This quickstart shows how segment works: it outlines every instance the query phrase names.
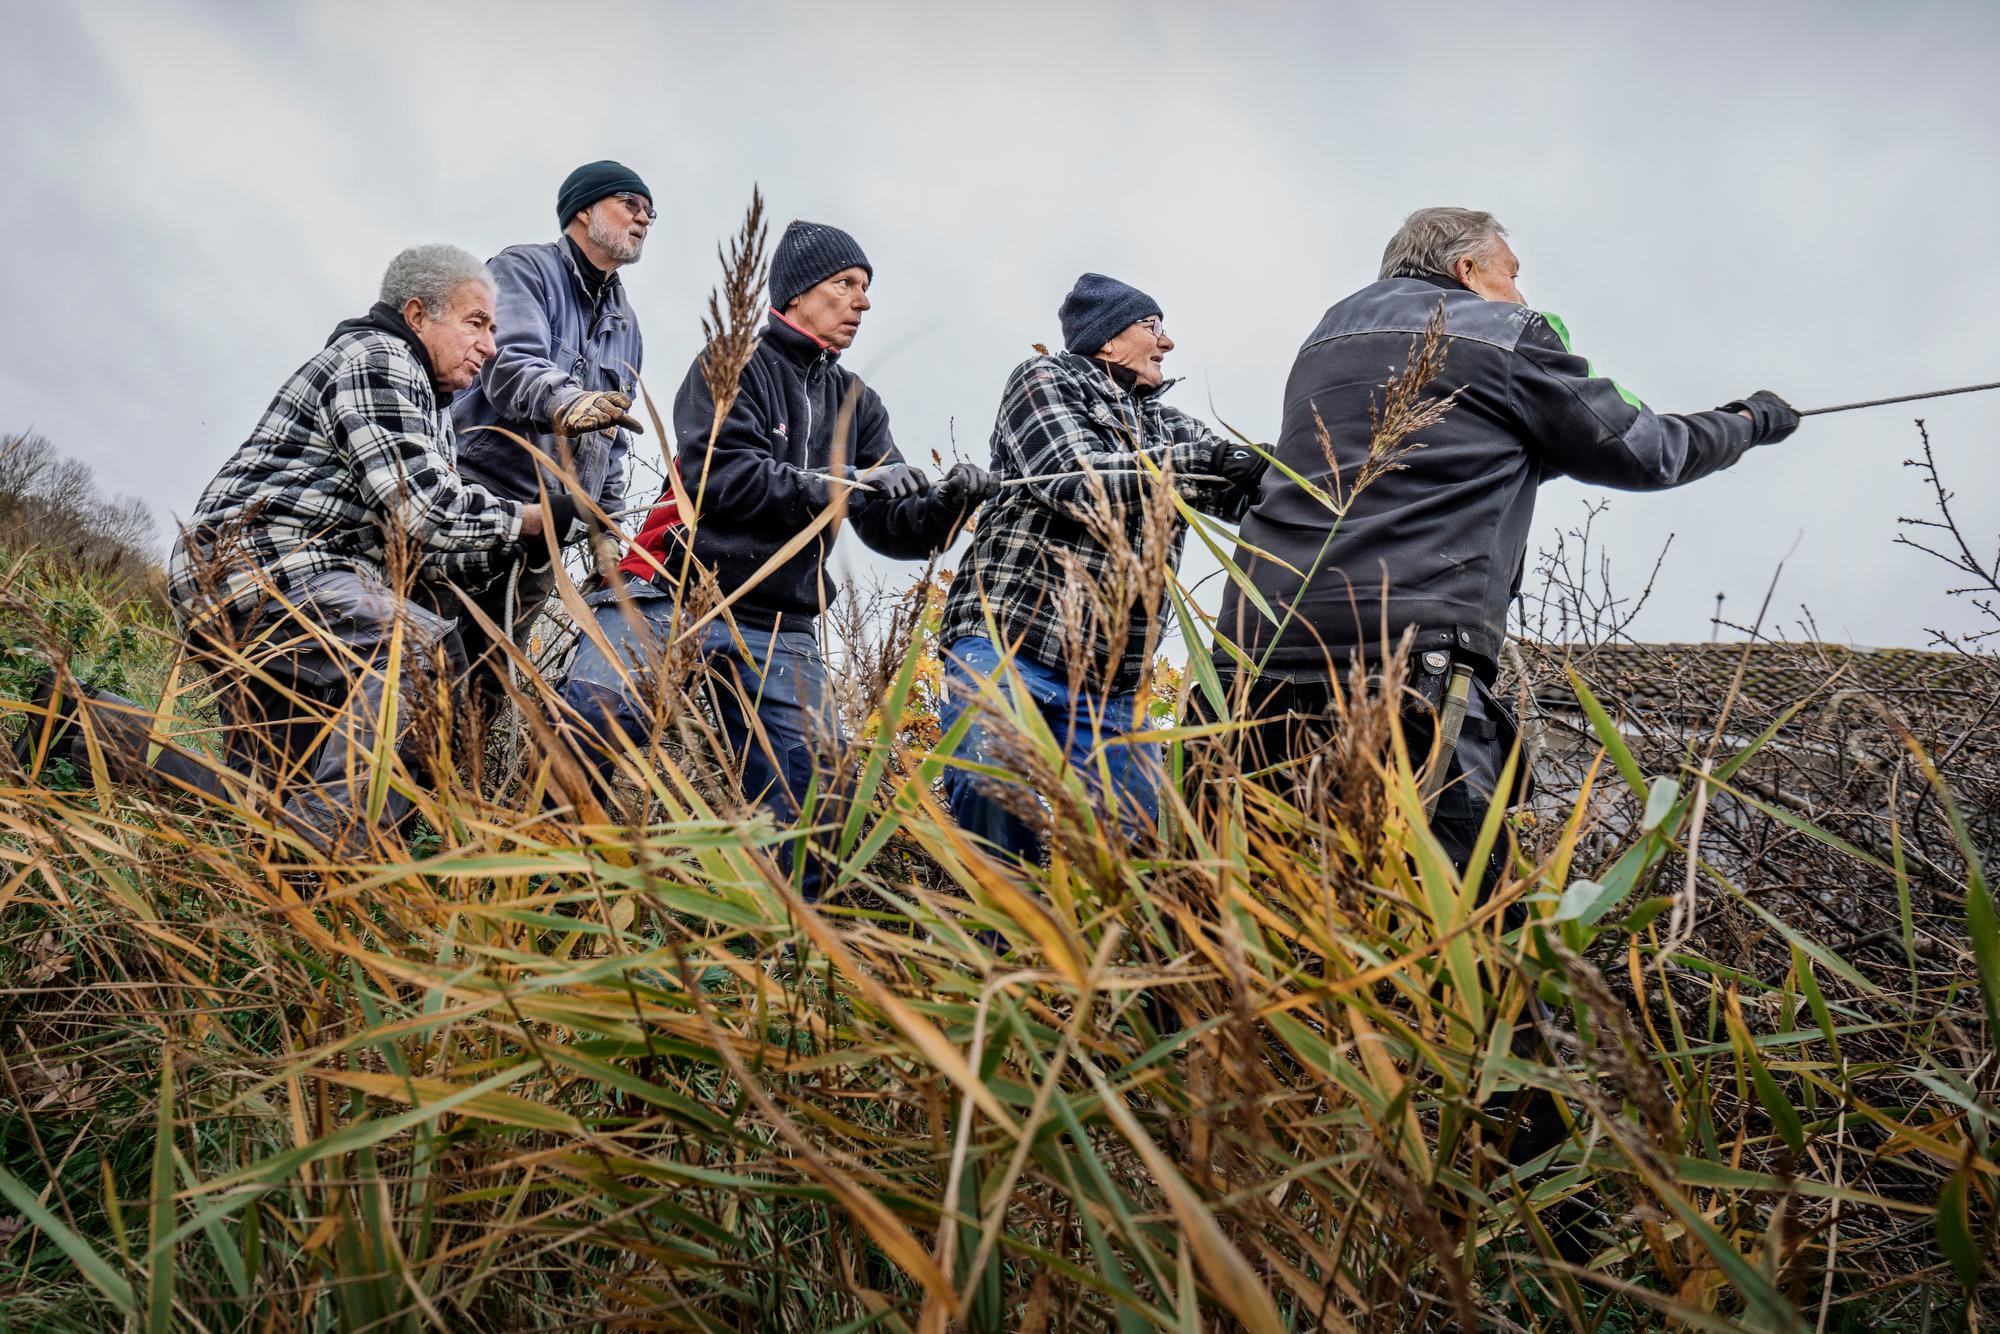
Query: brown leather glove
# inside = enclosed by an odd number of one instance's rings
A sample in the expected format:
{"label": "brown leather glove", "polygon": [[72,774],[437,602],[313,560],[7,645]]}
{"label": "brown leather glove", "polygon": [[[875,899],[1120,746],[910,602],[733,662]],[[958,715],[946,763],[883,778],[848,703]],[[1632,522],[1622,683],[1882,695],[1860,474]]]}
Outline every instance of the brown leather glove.
{"label": "brown leather glove", "polygon": [[593,568],[599,579],[601,586],[607,586],[618,578],[618,566],[625,554],[625,545],[618,537],[608,533],[598,532],[591,537]]}
{"label": "brown leather glove", "polygon": [[628,394],[605,391],[587,391],[555,410],[551,420],[551,428],[559,434],[574,437],[594,432],[621,427],[636,433],[644,434],[643,425],[629,413],[632,401]]}

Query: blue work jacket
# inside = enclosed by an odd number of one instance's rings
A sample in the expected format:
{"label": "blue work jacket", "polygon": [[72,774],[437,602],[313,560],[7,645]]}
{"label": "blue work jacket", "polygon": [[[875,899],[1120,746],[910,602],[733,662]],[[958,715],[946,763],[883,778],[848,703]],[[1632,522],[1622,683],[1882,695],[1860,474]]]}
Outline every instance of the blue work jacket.
{"label": "blue work jacket", "polygon": [[[487,262],[498,291],[498,349],[475,383],[459,393],[452,404],[461,474],[499,496],[530,502],[537,496],[534,460],[518,443],[487,427],[498,427],[522,436],[554,459],[562,457],[548,424],[553,411],[588,390],[612,390],[636,396],[643,354],[641,332],[618,274],[608,276],[594,302],[568,242],[560,238],[552,243],[510,246]],[[586,492],[609,512],[622,507],[630,435],[623,430],[593,433],[572,442],[575,471]],[[553,490],[561,485],[552,474],[548,479]]]}

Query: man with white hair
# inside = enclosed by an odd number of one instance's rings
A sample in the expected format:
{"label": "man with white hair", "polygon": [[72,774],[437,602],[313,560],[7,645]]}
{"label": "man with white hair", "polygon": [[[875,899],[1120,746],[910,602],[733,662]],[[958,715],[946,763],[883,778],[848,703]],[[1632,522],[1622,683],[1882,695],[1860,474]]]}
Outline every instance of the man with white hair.
{"label": "man with white hair", "polygon": [[[456,246],[428,245],[405,250],[388,265],[378,302],[364,316],[338,324],[324,346],[285,381],[251,433],[204,491],[173,552],[168,594],[195,656],[216,670],[231,764],[274,781],[301,774],[284,807],[326,851],[360,852],[370,839],[363,797],[379,728],[392,718],[397,749],[405,751],[419,708],[392,702],[391,644],[399,638],[406,696],[409,674],[448,681],[462,668],[450,585],[474,590],[494,580],[520,548],[553,523],[548,508],[495,497],[459,477],[449,397],[472,383],[494,351],[496,292],[483,263]],[[393,825],[409,804],[391,790],[383,817]]]}
{"label": "man with white hair", "polygon": [[[1519,590],[1537,488],[1558,476],[1629,491],[1681,486],[1733,465],[1754,446],[1784,440],[1800,423],[1793,408],[1766,390],[1707,412],[1661,415],[1573,351],[1561,319],[1529,309],[1517,285],[1520,264],[1492,214],[1457,207],[1413,212],[1385,249],[1379,280],[1330,307],[1300,350],[1290,374],[1273,468],[1241,526],[1237,558],[1274,614],[1268,617],[1232,584],[1224,593],[1213,660],[1222,676],[1242,681],[1244,662],[1262,667],[1243,687],[1262,763],[1301,758],[1331,729],[1336,678],[1354,658],[1377,662],[1409,636],[1412,684],[1428,703],[1406,713],[1419,758],[1438,727],[1448,739],[1431,826],[1461,865],[1469,856],[1513,738],[1513,722],[1492,692],[1510,603]],[[1441,307],[1443,369],[1422,392],[1420,405],[1449,406],[1435,423],[1414,433],[1396,459],[1370,457],[1384,381],[1398,371]]]}

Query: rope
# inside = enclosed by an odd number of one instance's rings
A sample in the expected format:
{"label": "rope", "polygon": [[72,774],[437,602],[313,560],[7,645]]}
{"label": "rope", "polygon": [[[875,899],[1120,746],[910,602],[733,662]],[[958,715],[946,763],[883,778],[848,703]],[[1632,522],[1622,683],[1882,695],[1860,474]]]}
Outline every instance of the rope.
{"label": "rope", "polygon": [[[2000,389],[2000,381],[1894,396],[1802,410],[1797,415],[1806,417],[1991,390]],[[1090,476],[1141,471],[1137,469],[1099,469],[1095,470],[1055,472],[1001,480],[997,485],[1003,489]],[[656,502],[618,511],[607,516],[615,520],[648,513],[656,506]],[[1223,482],[1228,480],[1219,474],[1179,474],[1177,480],[1196,482]],[[869,491],[875,489],[865,482],[831,478],[836,481],[842,481],[858,490]]]}
{"label": "rope", "polygon": [[[1002,480],[997,484],[1001,489],[1082,477],[1143,473],[1141,469],[1097,469],[1049,473]],[[1215,474],[1193,473],[1175,474],[1175,480],[1182,482],[1227,482],[1228,478]],[[1142,475],[1154,475],[1148,472]]]}
{"label": "rope", "polygon": [[[508,647],[514,647],[513,642],[519,582],[526,567],[525,550],[516,555],[502,579],[502,599],[498,627]],[[504,704],[489,724],[499,736],[503,754],[511,758],[518,757],[520,722],[517,710]],[[521,678],[516,666],[514,654],[496,646],[489,646],[489,652],[499,651],[501,661],[490,664],[493,670],[504,673],[518,688],[521,684]]]}
{"label": "rope", "polygon": [[519,580],[525,567],[525,556],[516,556],[503,580],[503,594],[499,627],[506,638],[512,640]]}
{"label": "rope", "polygon": [[[1143,473],[1141,469],[1096,469],[1047,473],[1001,480],[996,484],[1002,489],[1084,477]],[[606,517],[616,520],[649,513],[661,502],[657,501],[613,512]],[[1176,480],[1184,482],[1221,483],[1230,479],[1218,474],[1194,473],[1176,474]],[[857,490],[871,491],[875,489],[865,483],[846,482]],[[837,482],[845,479],[831,478]]]}
{"label": "rope", "polygon": [[1859,409],[1996,389],[2000,389],[2000,381],[1954,388],[1943,389],[1803,410],[1798,415],[1802,417],[1842,412]]}

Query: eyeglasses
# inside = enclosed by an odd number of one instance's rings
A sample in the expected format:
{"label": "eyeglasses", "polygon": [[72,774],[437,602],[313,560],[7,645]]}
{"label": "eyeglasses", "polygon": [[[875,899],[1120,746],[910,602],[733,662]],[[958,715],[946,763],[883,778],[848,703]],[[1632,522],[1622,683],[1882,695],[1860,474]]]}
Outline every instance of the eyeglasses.
{"label": "eyeglasses", "polygon": [[658,212],[650,200],[638,194],[627,192],[610,196],[622,204],[635,216],[644,216],[649,222],[657,218]]}
{"label": "eyeglasses", "polygon": [[1166,333],[1163,317],[1149,317],[1135,322],[1135,327],[1144,329],[1156,340],[1165,339]]}

